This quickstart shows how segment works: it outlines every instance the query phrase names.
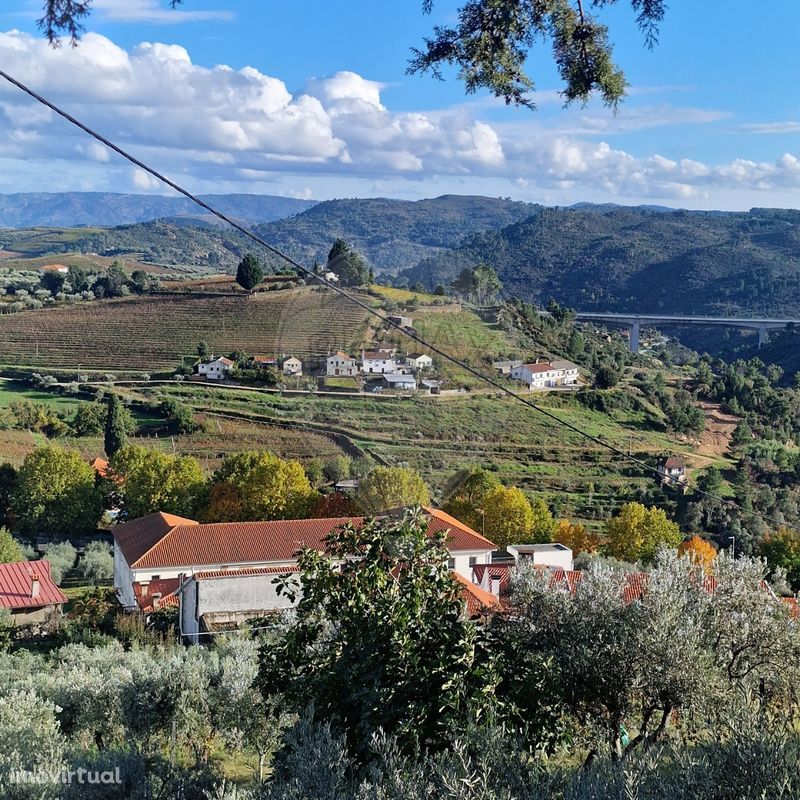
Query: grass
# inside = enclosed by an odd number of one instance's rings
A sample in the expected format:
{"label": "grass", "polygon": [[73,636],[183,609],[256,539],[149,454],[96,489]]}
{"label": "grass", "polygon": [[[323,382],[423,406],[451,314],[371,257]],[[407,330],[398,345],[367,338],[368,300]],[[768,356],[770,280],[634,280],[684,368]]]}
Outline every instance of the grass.
{"label": "grass", "polygon": [[[474,312],[463,311],[452,313],[425,312],[414,316],[414,326],[421,336],[456,358],[474,367],[478,367],[490,372],[491,368],[486,362],[491,361],[515,351],[515,347],[511,344],[502,330],[484,322]],[[478,380],[468,372],[450,363],[441,364],[442,375],[456,384],[472,387],[480,384]]]}
{"label": "grass", "polygon": [[44,404],[54,411],[58,412],[73,413],[81,402],[76,399],[41,390],[34,389],[24,384],[11,380],[0,380],[0,407],[7,406],[14,402],[27,401]]}
{"label": "grass", "polygon": [[414,292],[409,290],[373,284],[369,287],[372,291],[388,300],[401,304],[410,302],[416,299],[419,303],[430,303],[444,298],[429,293],[421,292]]}

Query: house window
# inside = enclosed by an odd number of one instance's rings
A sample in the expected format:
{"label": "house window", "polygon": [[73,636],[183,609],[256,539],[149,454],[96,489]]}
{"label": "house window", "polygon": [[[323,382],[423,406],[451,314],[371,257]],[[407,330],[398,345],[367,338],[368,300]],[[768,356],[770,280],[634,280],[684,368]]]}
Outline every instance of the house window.
{"label": "house window", "polygon": [[469,557],[469,565],[470,567],[474,567],[477,563],[477,557],[472,556],[474,557]]}
{"label": "house window", "polygon": [[448,561],[448,568],[452,570],[455,569],[456,563],[456,562],[455,558],[449,558]]}
{"label": "house window", "polygon": [[150,580],[158,580],[160,579],[160,575],[158,574],[151,576]]}

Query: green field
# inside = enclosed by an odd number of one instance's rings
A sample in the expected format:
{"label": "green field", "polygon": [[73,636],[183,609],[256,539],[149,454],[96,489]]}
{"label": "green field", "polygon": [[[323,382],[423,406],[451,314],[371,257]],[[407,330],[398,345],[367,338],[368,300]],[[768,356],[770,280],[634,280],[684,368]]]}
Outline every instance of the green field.
{"label": "green field", "polygon": [[58,412],[73,413],[80,401],[74,398],[56,394],[47,391],[35,389],[22,383],[11,380],[0,379],[0,408],[15,402],[27,401],[45,404],[54,411]]}

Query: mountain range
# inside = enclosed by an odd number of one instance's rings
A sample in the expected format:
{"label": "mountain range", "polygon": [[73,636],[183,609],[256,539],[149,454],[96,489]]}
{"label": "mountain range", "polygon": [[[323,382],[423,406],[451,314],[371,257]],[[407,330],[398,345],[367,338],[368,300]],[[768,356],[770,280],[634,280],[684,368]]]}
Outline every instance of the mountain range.
{"label": "mountain range", "polygon": [[[154,195],[83,192],[61,193],[24,193],[0,195],[0,228],[61,227],[98,226],[102,227],[123,225],[170,217],[218,221],[186,198]],[[226,214],[248,223],[267,222],[302,212],[314,205],[315,201],[297,199],[271,195],[225,194],[221,195],[203,195],[202,199]]]}
{"label": "mountain range", "polygon": [[544,304],[551,297],[580,310],[725,314],[754,313],[800,315],[800,210],[753,209],[748,212],[707,212],[623,207],[558,209],[540,207],[528,218],[497,231],[483,231],[470,236],[457,247],[423,260],[398,276],[411,284],[419,282],[428,287],[449,283],[462,269],[483,262],[495,267],[508,294]]}
{"label": "mountain range", "polygon": [[[380,277],[400,285],[447,286],[462,269],[483,262],[495,267],[508,294],[542,304],[551,297],[581,310],[725,314],[776,314],[800,317],[800,211],[758,208],[746,212],[690,211],[658,207],[579,204],[569,208],[554,208],[497,198],[451,195],[415,201],[385,199],[341,199],[315,203],[271,196],[219,195],[207,197],[224,211],[254,226],[264,239],[305,264],[324,263],[334,239],[343,238],[364,255]],[[40,231],[6,230],[0,237],[0,246],[28,257],[60,252],[93,252],[112,256],[135,253],[152,262],[232,271],[245,251],[259,249],[235,231],[210,224],[181,198],[81,193],[57,195],[0,195],[0,224],[83,224],[101,226],[117,215],[158,217],[144,222],[45,235]],[[273,258],[265,258],[273,269],[282,265]]]}

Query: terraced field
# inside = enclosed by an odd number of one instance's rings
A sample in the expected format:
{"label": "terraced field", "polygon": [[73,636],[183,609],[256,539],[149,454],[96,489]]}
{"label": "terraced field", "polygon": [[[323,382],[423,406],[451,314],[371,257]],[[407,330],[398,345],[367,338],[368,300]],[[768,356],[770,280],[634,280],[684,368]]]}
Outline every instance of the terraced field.
{"label": "terraced field", "polygon": [[186,357],[194,353],[198,342],[205,340],[216,353],[227,353],[238,349],[251,353],[291,353],[302,359],[326,354],[333,349],[347,349],[359,342],[367,324],[366,313],[330,291],[309,287],[240,297],[186,296],[146,296],[94,302],[0,316],[0,364],[48,367],[154,371],[174,368]]}
{"label": "terraced field", "polygon": [[[228,392],[210,387],[181,384],[145,390],[149,399],[174,395],[198,410],[241,413],[265,422],[294,423],[348,435],[356,444],[385,463],[411,466],[419,470],[439,501],[446,487],[458,470],[474,465],[492,469],[504,483],[521,486],[531,497],[539,496],[559,505],[560,512],[596,527],[623,501],[654,485],[652,476],[619,457],[510,400],[484,395],[442,399],[405,399],[347,398],[267,395],[250,392]],[[536,399],[560,418],[653,464],[660,454],[674,452],[690,455],[694,448],[662,431],[646,429],[641,412],[600,413],[586,408],[568,395],[541,395]]]}

